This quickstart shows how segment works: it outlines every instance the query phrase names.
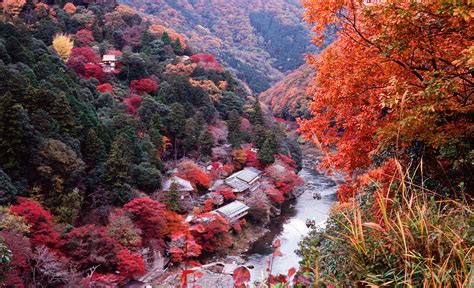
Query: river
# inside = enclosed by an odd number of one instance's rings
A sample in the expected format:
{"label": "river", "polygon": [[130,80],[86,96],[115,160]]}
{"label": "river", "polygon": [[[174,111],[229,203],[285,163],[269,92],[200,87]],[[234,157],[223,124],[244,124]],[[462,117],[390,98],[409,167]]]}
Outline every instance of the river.
{"label": "river", "polygon": [[[261,281],[262,275],[266,276],[266,263],[272,253],[272,244],[274,240],[279,239],[281,243],[280,250],[284,256],[274,258],[272,269],[272,275],[286,274],[291,267],[298,269],[300,258],[294,253],[298,248],[298,243],[309,231],[305,223],[307,219],[314,219],[317,225],[322,226],[324,225],[331,207],[337,199],[336,191],[337,187],[336,182],[326,176],[315,171],[314,166],[311,162],[305,160],[303,168],[299,174],[305,182],[305,192],[296,199],[289,202],[282,208],[281,216],[272,220],[272,224],[269,226],[270,231],[252,245],[245,258],[247,261],[245,265],[255,267],[251,270],[252,282]],[[314,200],[312,196],[314,191],[321,194],[321,200]]]}

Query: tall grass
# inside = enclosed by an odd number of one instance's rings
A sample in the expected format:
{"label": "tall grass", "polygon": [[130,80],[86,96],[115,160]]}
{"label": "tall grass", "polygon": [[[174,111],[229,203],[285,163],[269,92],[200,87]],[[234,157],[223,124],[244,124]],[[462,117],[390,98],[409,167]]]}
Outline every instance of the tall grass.
{"label": "tall grass", "polygon": [[348,245],[348,256],[356,266],[358,274],[362,276],[359,283],[371,286],[436,287],[469,287],[469,278],[473,257],[473,221],[472,200],[466,198],[463,190],[459,199],[446,199],[414,183],[414,175],[410,176],[407,170],[403,171],[399,163],[397,162],[398,169],[387,189],[377,185],[373,195],[374,205],[370,208],[377,210],[376,217],[360,205],[359,201],[354,201],[349,209],[342,212],[342,220],[340,224],[343,228],[340,234],[339,241],[345,241]]}
{"label": "tall grass", "polygon": [[313,232],[302,242],[300,252],[303,257],[302,265],[305,276],[311,278],[312,288],[322,285],[335,284],[342,287],[351,286],[386,287],[474,287],[474,283],[471,275],[474,251],[474,219],[472,199],[464,193],[462,184],[459,188],[460,196],[456,199],[449,199],[426,189],[421,183],[415,184],[414,179],[421,179],[414,174],[421,173],[420,169],[409,169],[415,173],[409,176],[408,169],[403,170],[397,161],[397,172],[390,176],[391,180],[390,185],[381,186],[373,182],[371,190],[358,196],[354,201],[338,206],[330,217],[326,230]]}

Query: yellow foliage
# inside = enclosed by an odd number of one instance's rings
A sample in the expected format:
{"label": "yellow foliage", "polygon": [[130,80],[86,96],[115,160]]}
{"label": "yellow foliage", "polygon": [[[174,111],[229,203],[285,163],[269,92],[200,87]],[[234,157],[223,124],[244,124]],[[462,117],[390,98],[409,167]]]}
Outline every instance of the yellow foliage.
{"label": "yellow foliage", "polygon": [[22,234],[27,234],[30,230],[30,225],[27,224],[22,217],[11,213],[9,208],[7,207],[0,207],[0,230],[5,231],[14,232]]}
{"label": "yellow foliage", "polygon": [[62,34],[57,34],[54,38],[52,43],[54,49],[64,62],[66,62],[68,59],[74,46],[73,42],[69,36]]}

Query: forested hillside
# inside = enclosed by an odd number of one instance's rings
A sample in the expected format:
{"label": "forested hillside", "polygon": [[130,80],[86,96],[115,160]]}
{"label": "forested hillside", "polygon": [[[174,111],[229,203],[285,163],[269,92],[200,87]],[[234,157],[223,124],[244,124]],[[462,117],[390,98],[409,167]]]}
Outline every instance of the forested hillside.
{"label": "forested hillside", "polygon": [[204,1],[173,1],[163,0],[155,1],[125,0],[121,2],[137,7],[146,14],[154,15],[156,20],[166,26],[170,27],[187,36],[190,45],[202,51],[208,51],[214,54],[227,66],[231,67],[235,71],[237,76],[246,82],[256,94],[269,88],[272,83],[281,79],[285,73],[294,70],[304,63],[304,54],[317,48],[311,48],[309,31],[304,23],[301,16],[303,11],[299,1],[287,0],[266,1],[262,0],[236,0],[224,1],[220,0]]}
{"label": "forested hillside", "polygon": [[308,105],[312,98],[308,90],[310,88],[315,71],[309,65],[303,65],[286,76],[267,90],[261,93],[259,96],[260,101],[267,105],[273,115],[284,119],[293,121],[298,118],[308,118],[310,114]]}
{"label": "forested hillside", "polygon": [[[1,257],[0,282],[12,287],[39,286],[56,287],[116,287],[146,273],[156,255],[167,253],[179,265],[182,260],[211,254],[231,246],[231,224],[222,217],[205,213],[236,198],[232,191],[222,189],[211,194],[207,191],[215,181],[247,166],[256,167],[265,171],[265,184],[249,198],[254,223],[264,223],[299,183],[295,170],[301,161],[298,146],[287,138],[279,126],[263,116],[259,104],[235,78],[210,54],[203,53],[193,54],[184,37],[173,30],[144,19],[131,8],[108,1],[79,1],[57,4],[3,1],[0,26],[0,187],[0,242]],[[162,191],[162,179],[176,174],[189,182],[193,190],[188,206],[182,204],[176,190]],[[274,160],[287,168],[284,174],[272,172]],[[195,223],[184,222],[184,215],[195,215]],[[241,231],[242,222],[235,224],[234,231]],[[185,252],[182,245],[193,248]]]}

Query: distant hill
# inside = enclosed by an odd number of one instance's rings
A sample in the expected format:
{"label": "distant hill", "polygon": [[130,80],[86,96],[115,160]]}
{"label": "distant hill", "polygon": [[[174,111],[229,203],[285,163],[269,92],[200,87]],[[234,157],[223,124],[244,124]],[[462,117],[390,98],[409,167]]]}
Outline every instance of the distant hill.
{"label": "distant hill", "polygon": [[300,67],[280,81],[272,86],[271,88],[260,94],[259,98],[261,102],[265,104],[275,116],[290,120],[293,120],[298,117],[305,118],[310,116],[308,107],[308,103],[311,99],[307,92],[313,79],[314,71],[312,68],[305,64]]}
{"label": "distant hill", "polygon": [[154,20],[187,36],[189,45],[195,49],[213,53],[227,66],[233,70],[239,78],[245,81],[256,94],[266,90],[274,83],[282,79],[285,74],[301,66],[304,62],[304,54],[312,49],[309,32],[301,17],[303,10],[298,0],[275,0],[271,1],[261,0],[184,0],[180,1],[172,0],[158,0],[154,1],[134,0],[122,0],[121,2],[135,7],[145,13],[153,15]]}

